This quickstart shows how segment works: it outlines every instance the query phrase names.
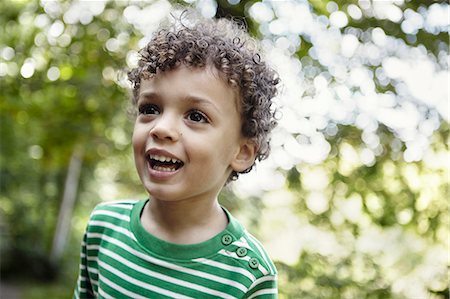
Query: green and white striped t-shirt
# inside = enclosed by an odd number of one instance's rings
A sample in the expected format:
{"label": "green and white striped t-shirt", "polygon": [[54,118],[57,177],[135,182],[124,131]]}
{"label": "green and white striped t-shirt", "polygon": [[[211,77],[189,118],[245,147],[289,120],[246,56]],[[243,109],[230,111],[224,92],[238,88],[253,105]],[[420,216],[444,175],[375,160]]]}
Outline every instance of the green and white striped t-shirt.
{"label": "green and white striped t-shirt", "polygon": [[80,272],[73,298],[196,298],[277,298],[276,269],[260,243],[252,236],[225,210],[229,221],[225,230],[211,239],[202,243],[190,245],[173,244],[157,238],[146,231],[141,224],[140,215],[147,200],[134,200],[100,204],[92,212],[82,244]]}

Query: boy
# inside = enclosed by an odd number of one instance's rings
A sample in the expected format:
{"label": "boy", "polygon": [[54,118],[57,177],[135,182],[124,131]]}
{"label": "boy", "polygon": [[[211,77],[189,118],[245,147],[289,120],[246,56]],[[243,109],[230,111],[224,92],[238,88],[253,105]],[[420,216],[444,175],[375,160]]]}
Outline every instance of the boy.
{"label": "boy", "polygon": [[137,68],[128,73],[133,86],[133,103],[138,108],[132,140],[136,167],[140,178],[150,198],[142,201],[125,201],[98,205],[92,213],[82,245],[80,273],[74,298],[277,298],[276,269],[259,242],[245,230],[229,212],[218,204],[217,197],[222,187],[241,173],[250,171],[256,160],[264,159],[268,153],[268,135],[276,123],[271,108],[278,81],[274,72],[261,61],[252,41],[236,24],[225,20],[205,20],[188,26],[180,22],[159,30],[143,50]]}

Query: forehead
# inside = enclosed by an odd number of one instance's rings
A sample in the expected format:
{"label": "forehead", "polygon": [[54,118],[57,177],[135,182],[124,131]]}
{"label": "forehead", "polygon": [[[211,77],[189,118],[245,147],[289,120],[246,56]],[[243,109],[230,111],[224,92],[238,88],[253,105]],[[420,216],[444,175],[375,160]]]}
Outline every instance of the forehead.
{"label": "forehead", "polygon": [[190,67],[182,65],[169,70],[158,72],[151,76],[142,76],[137,101],[149,95],[165,97],[188,97],[205,99],[223,104],[232,105],[238,112],[240,109],[239,92],[227,82],[216,68],[208,66],[202,68],[198,67]]}

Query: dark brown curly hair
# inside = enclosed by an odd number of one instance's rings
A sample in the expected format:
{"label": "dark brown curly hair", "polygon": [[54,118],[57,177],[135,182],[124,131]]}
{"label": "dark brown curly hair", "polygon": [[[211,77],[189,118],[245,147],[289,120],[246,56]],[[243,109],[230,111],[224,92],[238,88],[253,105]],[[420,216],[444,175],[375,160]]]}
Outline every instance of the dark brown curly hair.
{"label": "dark brown curly hair", "polygon": [[[269,140],[269,134],[276,125],[275,111],[272,101],[277,92],[278,76],[275,71],[262,61],[257,44],[245,31],[245,25],[225,19],[211,20],[198,18],[196,23],[188,25],[184,24],[183,15],[171,24],[164,26],[157,31],[147,45],[139,51],[140,57],[137,67],[128,72],[128,79],[132,82],[133,92],[133,103],[136,104],[139,92],[141,79],[154,75],[159,71],[171,70],[181,64],[191,67],[203,68],[207,66],[212,66],[218,70],[221,77],[233,88],[237,88],[240,96],[239,100],[242,123],[241,133],[245,137],[253,139],[257,146],[256,160],[266,159],[270,151]],[[237,179],[238,175],[234,170],[229,179]],[[254,164],[241,173],[247,173],[253,168]]]}

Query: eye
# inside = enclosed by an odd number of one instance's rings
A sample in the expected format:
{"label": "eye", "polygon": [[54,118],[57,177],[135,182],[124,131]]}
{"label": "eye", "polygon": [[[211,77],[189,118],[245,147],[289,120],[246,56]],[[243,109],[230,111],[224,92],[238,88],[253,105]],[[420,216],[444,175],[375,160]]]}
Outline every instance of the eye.
{"label": "eye", "polygon": [[190,111],[187,116],[187,119],[193,122],[204,123],[208,123],[209,121],[205,114],[197,110],[192,110],[194,111]]}
{"label": "eye", "polygon": [[140,114],[149,115],[158,115],[160,114],[160,110],[158,106],[153,104],[142,104],[138,109]]}

